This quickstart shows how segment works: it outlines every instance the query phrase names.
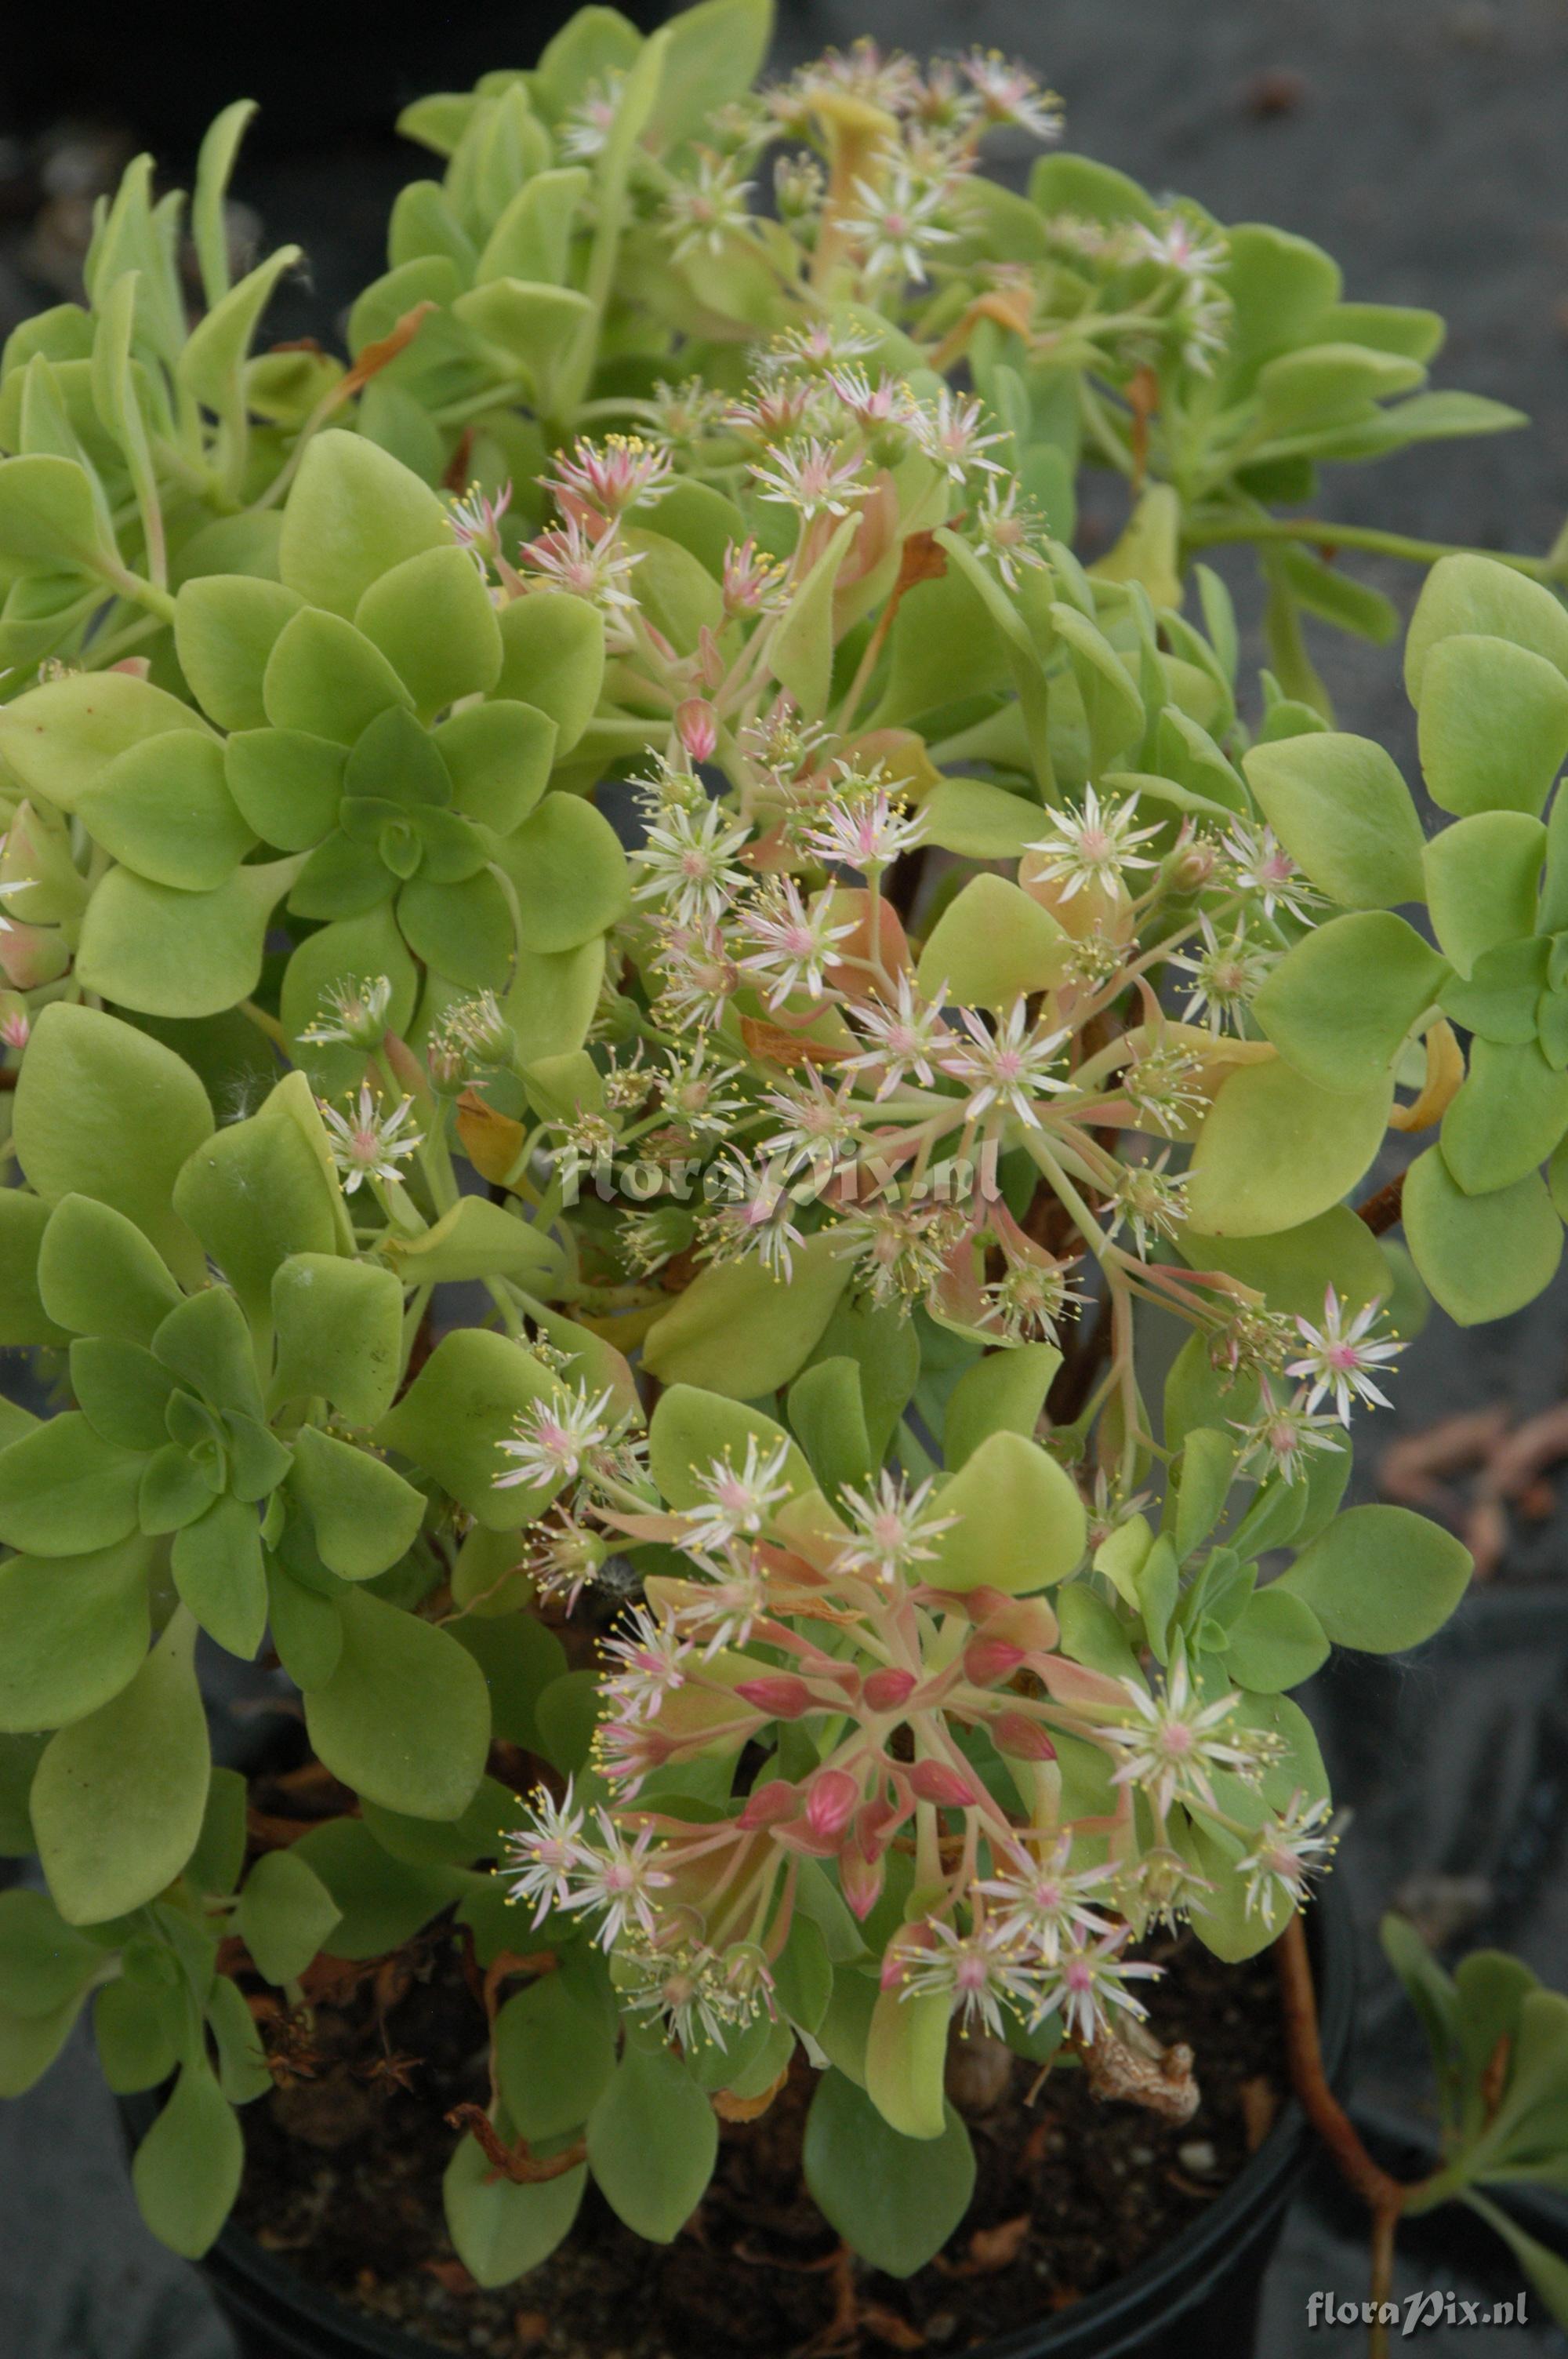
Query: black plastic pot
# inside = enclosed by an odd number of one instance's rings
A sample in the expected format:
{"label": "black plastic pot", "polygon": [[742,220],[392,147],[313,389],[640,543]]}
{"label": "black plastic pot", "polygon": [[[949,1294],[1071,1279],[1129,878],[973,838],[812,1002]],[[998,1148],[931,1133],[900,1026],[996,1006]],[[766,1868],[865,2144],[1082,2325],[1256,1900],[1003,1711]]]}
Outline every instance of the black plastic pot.
{"label": "black plastic pot", "polygon": [[[1284,2213],[1313,2160],[1314,2141],[1298,2106],[1286,2105],[1262,2147],[1197,2223],[1116,2283],[1033,2327],[976,2348],[969,2359],[1246,2359],[1254,2347],[1263,2275],[1281,2235]],[[373,2321],[291,2272],[243,2229],[229,2226],[200,2266],[239,2343],[243,2359],[443,2359],[438,2347]],[[1330,2081],[1340,2080],[1348,2056],[1355,1999],[1354,1938],[1347,1912],[1330,1888],[1309,1919],[1320,2004],[1322,2048]],[[139,2138],[155,2114],[156,2101],[145,2096],[122,2102],[122,2114],[132,2140]],[[696,2350],[681,2359],[707,2359]]]}

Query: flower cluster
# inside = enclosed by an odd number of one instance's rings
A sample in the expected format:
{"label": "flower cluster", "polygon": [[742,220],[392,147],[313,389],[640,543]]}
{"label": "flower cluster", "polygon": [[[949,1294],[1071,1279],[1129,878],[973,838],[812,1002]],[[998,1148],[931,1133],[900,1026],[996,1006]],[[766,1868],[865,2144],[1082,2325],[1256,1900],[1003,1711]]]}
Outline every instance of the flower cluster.
{"label": "flower cluster", "polygon": [[[1242,1841],[1249,1908],[1270,1883],[1296,1901],[1325,1851],[1320,1807],[1295,1800],[1273,1818],[1237,1817],[1219,1786],[1250,1791],[1277,1759],[1280,1740],[1242,1715],[1235,1691],[1201,1695],[1182,1656],[1160,1686],[1084,1669],[1060,1653],[1057,1620],[1044,1598],[942,1587],[941,1543],[957,1523],[930,1479],[916,1484],[888,1471],[804,1524],[794,1514],[793,1444],[752,1431],[742,1455],[728,1450],[690,1472],[690,1505],[670,1508],[643,1473],[609,1480],[584,1469],[564,1529],[584,1516],[610,1534],[680,1551],[685,1570],[648,1575],[643,1598],[610,1622],[590,1787],[603,1801],[541,1790],[510,1847],[509,1885],[538,1927],[556,1911],[584,1917],[637,2006],[659,2009],[680,2043],[724,2043],[758,2009],[771,2012],[771,1971],[790,1938],[800,1861],[830,1863],[848,1907],[864,1922],[888,1890],[919,1889],[922,1908],[887,1945],[881,1984],[901,1999],[945,1995],[961,2028],[1001,2034],[1009,2018],[1031,2032],[1055,2015],[1065,2034],[1089,2043],[1142,2008],[1135,1985],[1158,1969],[1125,1952],[1141,1927],[1204,1906],[1202,1875],[1157,1874],[1192,1821]],[[725,1815],[694,1820],[661,1806],[660,1792],[699,1761],[767,1756]],[[1064,1745],[1087,1746],[1103,1764],[1105,1809],[1076,1821],[1065,1817],[1058,1754]],[[787,1729],[805,1767],[786,1771],[781,1748]],[[571,1429],[600,1431],[594,1402]],[[594,1580],[579,1543],[577,1591]]]}

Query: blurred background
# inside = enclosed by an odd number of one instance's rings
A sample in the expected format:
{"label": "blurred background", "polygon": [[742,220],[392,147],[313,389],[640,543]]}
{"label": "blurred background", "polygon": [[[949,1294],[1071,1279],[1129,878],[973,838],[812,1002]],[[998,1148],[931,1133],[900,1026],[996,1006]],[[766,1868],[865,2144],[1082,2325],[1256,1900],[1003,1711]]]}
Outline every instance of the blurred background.
{"label": "blurred background", "polygon": [[[1130,172],[1152,190],[1193,196],[1226,223],[1261,218],[1320,242],[1339,259],[1350,297],[1433,307],[1451,325],[1433,378],[1516,404],[1533,421],[1528,431],[1416,451],[1325,483],[1323,514],[1479,547],[1544,549],[1568,510],[1568,0],[781,0],[777,66],[866,35],[917,52],[979,44],[1027,58],[1065,101],[1067,145]],[[1379,1959],[1375,1925],[1395,1905],[1441,1947],[1509,1946],[1561,1987],[1568,1969],[1568,1279],[1501,1327],[1463,1333],[1435,1314],[1387,1414],[1358,1429],[1357,1488],[1443,1516],[1476,1549],[1482,1572],[1459,1616],[1420,1657],[1334,1664],[1306,1690],[1340,1801],[1353,1811],[1336,1878],[1360,1928],[1362,2002],[1354,2090],[1358,2110],[1420,2127],[1428,2098],[1421,2040]],[[305,247],[309,270],[280,292],[272,333],[337,342],[351,297],[382,267],[385,214],[397,188],[428,167],[390,127],[403,103],[500,66],[531,63],[569,8],[481,0],[386,16],[337,0],[246,10],[116,9],[87,5],[11,13],[0,55],[0,335],[32,310],[77,293],[92,200],[144,147],[180,185],[211,114],[242,93],[263,102],[234,181],[241,234]],[[87,2055],[73,2049],[28,2099],[0,2111],[0,2354],[14,2359],[230,2359],[228,2339],[198,2280],[140,2229],[124,2180],[107,2101]],[[1325,2174],[1294,2210],[1271,2279],[1260,2352],[1361,2353],[1360,2330],[1303,2330],[1309,2291],[1360,2297],[1367,2271],[1359,2224]],[[1313,647],[1345,727],[1384,740],[1415,777],[1412,724],[1396,651],[1320,633]],[[1403,2240],[1396,2291],[1439,2286],[1482,2302],[1518,2291],[1513,2266],[1447,2213]],[[1117,492],[1084,496],[1078,546],[1092,559],[1120,527]],[[1375,562],[1356,568],[1409,613],[1421,581],[1410,569]],[[1433,2359],[1475,2350],[1476,2332],[1435,2326],[1418,2338]],[[1547,2327],[1509,2333],[1508,2350],[1568,2354],[1568,2341]],[[1030,151],[994,151],[991,168],[1022,181]],[[1251,570],[1230,569],[1245,614]],[[622,0],[643,27],[667,12]]]}

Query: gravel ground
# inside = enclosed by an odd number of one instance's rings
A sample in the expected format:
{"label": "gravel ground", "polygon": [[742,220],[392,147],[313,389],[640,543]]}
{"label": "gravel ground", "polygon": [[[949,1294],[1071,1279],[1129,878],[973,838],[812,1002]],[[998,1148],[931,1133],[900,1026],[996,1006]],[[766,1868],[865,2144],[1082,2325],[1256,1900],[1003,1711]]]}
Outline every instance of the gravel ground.
{"label": "gravel ground", "polygon": [[[1561,163],[1568,66],[1568,0],[1054,0],[786,1],[778,54],[785,63],[865,32],[914,48],[980,42],[1031,57],[1067,103],[1069,144],[1234,219],[1262,218],[1321,241],[1342,260],[1350,296],[1432,305],[1452,321],[1435,380],[1492,395],[1530,413],[1530,431],[1422,451],[1327,484],[1325,514],[1484,547],[1545,548],[1568,510],[1568,195]],[[1568,1589],[1562,1584],[1563,1519],[1555,1508],[1510,1538],[1498,1577],[1417,1659],[1346,1663],[1321,1677],[1310,1696],[1340,1798],[1356,1811],[1339,1871],[1364,1937],[1357,2099],[1417,2121],[1426,2100],[1419,2045],[1379,1962],[1375,1922],[1396,1894],[1442,1936],[1506,1943],[1560,1982],[1567,1954]],[[230,2359],[232,2346],[197,2280],[141,2231],[125,2188],[106,2101],[85,2053],[74,2047],[35,2093],[0,2116],[0,2354],[17,2359]],[[273,242],[297,237],[312,255],[312,286],[292,292],[278,334],[326,331],[378,261],[378,233],[391,192],[419,166],[357,133],[335,145],[263,157],[239,183]],[[1436,1318],[1378,1439],[1415,1432],[1454,1410],[1502,1402],[1523,1417],[1562,1397],[1568,1365],[1568,1284],[1512,1321],[1463,1337]],[[1325,2188],[1295,2206],[1270,2284],[1261,2351],[1359,2354],[1360,2331],[1304,2329],[1308,2292],[1361,2293],[1365,2262],[1352,2225]],[[1412,732],[1394,655],[1317,632],[1314,646],[1346,725],[1383,738],[1412,766]],[[1482,2286],[1465,2253],[1439,2240],[1400,2260],[1400,2295],[1435,2286],[1483,2301],[1515,2289],[1511,2263]],[[0,235],[0,325],[57,294],[46,282],[37,243],[14,230]],[[1438,2325],[1412,2338],[1412,2348],[1445,2359],[1476,2349],[1476,2332]],[[1405,570],[1379,563],[1363,571],[1407,608],[1418,584]],[[1506,2349],[1564,2354],[1568,2342],[1547,2327],[1513,2332]],[[1246,561],[1227,560],[1245,603]]]}

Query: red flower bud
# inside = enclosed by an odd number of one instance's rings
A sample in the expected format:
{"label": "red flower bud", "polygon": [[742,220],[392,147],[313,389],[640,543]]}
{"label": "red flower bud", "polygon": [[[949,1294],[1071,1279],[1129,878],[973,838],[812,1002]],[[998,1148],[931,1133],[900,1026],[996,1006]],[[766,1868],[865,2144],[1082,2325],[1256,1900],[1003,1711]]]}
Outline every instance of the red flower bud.
{"label": "red flower bud", "polygon": [[968,1808],[979,1800],[979,1791],[972,1778],[942,1762],[927,1759],[914,1764],[907,1772],[909,1785],[919,1799],[949,1808]]}
{"label": "red flower bud", "polygon": [[864,1680],[863,1696],[867,1706],[875,1712],[893,1712],[903,1706],[917,1684],[916,1675],[907,1670],[885,1667],[873,1672]]}
{"label": "red flower bud", "polygon": [[828,1769],[818,1772],[811,1780],[806,1790],[806,1824],[811,1834],[821,1840],[837,1840],[848,1825],[860,1799],[860,1783],[847,1771]]}
{"label": "red flower bud", "polygon": [[858,1920],[864,1920],[881,1896],[885,1872],[880,1860],[868,1860],[857,1845],[851,1845],[839,1857],[839,1876],[842,1897]]}
{"label": "red flower bud", "polygon": [[805,1681],[792,1674],[766,1675],[737,1684],[734,1692],[739,1698],[771,1718],[788,1721],[798,1719],[814,1707],[814,1699]]}
{"label": "red flower bud", "polygon": [[738,1821],[741,1829],[747,1832],[775,1825],[797,1814],[800,1798],[795,1787],[787,1780],[773,1779],[754,1790],[746,1802]]}
{"label": "red flower bud", "polygon": [[1009,1677],[1025,1658],[1024,1649],[1004,1639],[981,1636],[974,1640],[964,1652],[963,1668],[967,1678],[978,1687],[989,1687]]}
{"label": "red flower bud", "polygon": [[717,745],[718,727],[717,715],[711,704],[700,698],[689,698],[678,706],[674,716],[677,732],[687,754],[694,762],[702,763],[710,759]]}
{"label": "red flower bud", "polygon": [[990,1734],[999,1751],[1022,1760],[1047,1761],[1056,1758],[1056,1750],[1045,1729],[1020,1711],[1006,1711],[990,1723]]}

